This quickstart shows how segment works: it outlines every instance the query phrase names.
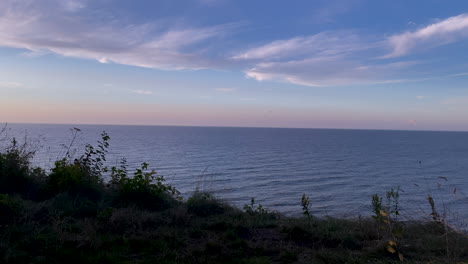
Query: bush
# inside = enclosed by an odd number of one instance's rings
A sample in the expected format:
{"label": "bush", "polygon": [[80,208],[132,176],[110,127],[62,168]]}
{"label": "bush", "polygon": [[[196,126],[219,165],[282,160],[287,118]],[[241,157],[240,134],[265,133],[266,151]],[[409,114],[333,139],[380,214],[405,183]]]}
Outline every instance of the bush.
{"label": "bush", "polygon": [[78,195],[86,197],[93,201],[97,201],[102,197],[103,187],[102,172],[107,171],[103,164],[109,143],[108,142],[110,138],[105,131],[101,135],[102,141],[98,141],[98,145],[96,148],[88,144],[85,150],[85,154],[78,159],[70,161],[71,157],[67,153],[66,157],[55,162],[55,166],[52,171],[47,180],[47,188],[53,195],[63,192],[68,192],[72,195]]}
{"label": "bush", "polygon": [[8,146],[4,152],[0,154],[0,193],[20,194],[29,198],[34,198],[37,192],[40,188],[40,181],[45,177],[45,173],[42,169],[38,168],[31,169],[30,165],[30,161],[34,154],[34,151],[28,151],[26,143],[20,146],[17,141],[13,138],[10,146]]}
{"label": "bush", "polygon": [[72,195],[78,195],[86,197],[93,201],[101,199],[103,186],[100,178],[94,175],[90,174],[88,168],[79,162],[69,164],[66,160],[62,160],[56,162],[54,167],[47,181],[47,188],[53,195],[63,192],[68,192]]}
{"label": "bush", "polygon": [[16,217],[18,217],[21,215],[22,203],[20,199],[11,196],[7,194],[0,194],[0,227],[3,225],[12,223]]}
{"label": "bush", "polygon": [[223,214],[225,211],[225,206],[218,200],[208,193],[198,192],[197,190],[187,201],[187,207],[189,212],[198,216],[205,216]]}
{"label": "bush", "polygon": [[64,192],[57,195],[51,199],[47,200],[47,204],[46,208],[49,212],[47,213],[60,217],[72,217],[76,218],[95,217],[98,215],[98,211],[102,206],[102,204],[92,200],[82,195],[72,195],[68,192]]}
{"label": "bush", "polygon": [[125,206],[134,205],[143,208],[157,210],[162,210],[167,209],[175,205],[181,197],[178,196],[179,192],[175,188],[170,185],[164,183],[165,180],[163,176],[156,175],[155,170],[148,171],[148,163],[143,163],[140,168],[135,171],[133,177],[128,177],[125,162],[125,160],[123,160],[119,169],[112,167],[111,172],[111,178],[110,185],[117,193],[114,199],[114,203],[121,206]]}

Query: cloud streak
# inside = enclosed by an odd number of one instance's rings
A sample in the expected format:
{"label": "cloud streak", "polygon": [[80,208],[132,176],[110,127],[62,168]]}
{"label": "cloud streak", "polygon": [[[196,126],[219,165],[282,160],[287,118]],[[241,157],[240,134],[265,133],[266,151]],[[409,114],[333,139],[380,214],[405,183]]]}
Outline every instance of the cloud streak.
{"label": "cloud streak", "polygon": [[152,95],[153,93],[152,91],[148,90],[132,90],[133,93],[141,95]]}
{"label": "cloud streak", "polygon": [[[419,62],[400,60],[396,62],[390,62],[384,59],[401,57],[415,51],[427,49],[455,42],[468,37],[468,14],[463,14],[442,20],[413,32],[408,32],[392,36],[387,39],[382,39],[359,35],[352,32],[337,31],[333,32],[324,32],[309,36],[299,37],[283,40],[276,40],[242,52],[231,58],[235,60],[252,62],[252,66],[245,70],[246,76],[260,81],[271,80],[316,87],[353,85],[362,84],[381,84],[420,81],[428,79],[427,74],[423,76],[414,75],[410,78],[408,72]],[[391,47],[392,51],[382,56],[388,47]]]}
{"label": "cloud streak", "polygon": [[272,42],[243,52],[232,57],[234,60],[258,60],[262,59],[277,60],[294,57],[298,58],[306,55],[309,56],[313,55],[318,56],[328,56],[342,54],[369,48],[371,44],[363,46],[361,41],[357,35],[346,32],[323,32],[311,36],[303,37],[299,37],[283,40],[277,40]]}
{"label": "cloud streak", "polygon": [[20,2],[11,0],[4,0],[0,5],[0,46],[26,49],[31,54],[55,53],[64,56],[91,59],[104,63],[114,63],[161,69],[197,69],[214,67],[219,62],[198,50],[196,46],[222,36],[226,32],[236,26],[235,24],[227,24],[204,27],[178,27],[162,29],[160,25],[154,23],[125,25],[115,21],[97,23],[81,13],[87,8],[86,1],[71,0],[61,1],[57,0],[29,1]]}
{"label": "cloud streak", "polygon": [[24,87],[24,84],[19,82],[14,82],[0,81],[0,88],[17,88]]}
{"label": "cloud streak", "polygon": [[387,40],[392,49],[392,51],[383,58],[393,58],[406,55],[417,49],[419,50],[448,44],[468,37],[468,15],[467,13],[456,16],[450,17],[412,32],[407,32],[392,36]]}
{"label": "cloud streak", "polygon": [[236,88],[216,88],[215,90],[218,92],[227,93],[231,93],[237,90]]}
{"label": "cloud streak", "polygon": [[261,63],[250,69],[245,72],[247,77],[262,81],[266,80],[279,81],[308,86],[317,87],[357,85],[358,84],[382,84],[407,82],[407,79],[396,78],[398,72],[411,64],[402,64],[366,65],[362,64],[357,61],[342,57],[324,57],[322,58],[311,58],[303,60],[281,62]]}
{"label": "cloud streak", "polygon": [[246,77],[261,81],[268,80],[286,82],[301,85],[317,87],[352,85],[361,84],[376,84],[402,82],[406,79],[397,78],[398,74],[402,69],[410,66],[413,62],[406,62],[390,63],[377,61],[369,55],[380,51],[383,47],[382,42],[369,37],[361,37],[353,32],[337,31],[339,32],[323,32],[315,35],[275,41],[256,47],[233,56],[232,59],[252,62],[253,66],[245,70]]}

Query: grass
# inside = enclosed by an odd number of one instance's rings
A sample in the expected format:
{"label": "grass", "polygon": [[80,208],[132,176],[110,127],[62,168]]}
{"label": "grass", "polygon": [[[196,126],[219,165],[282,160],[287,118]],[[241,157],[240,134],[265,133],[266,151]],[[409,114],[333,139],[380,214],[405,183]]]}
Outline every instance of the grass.
{"label": "grass", "polygon": [[[468,236],[444,225],[443,221],[423,221],[403,222],[398,219],[398,189],[390,191],[387,195],[388,204],[383,203],[381,197],[373,196],[374,217],[352,219],[318,218],[309,213],[310,199],[304,195],[298,198],[298,204],[303,206],[303,217],[288,217],[268,210],[253,200],[242,209],[234,207],[208,193],[197,191],[184,202],[175,188],[165,183],[164,178],[148,168],[145,163],[131,175],[124,161],[117,167],[108,168],[104,166],[109,137],[103,132],[102,139],[96,147],[87,145],[84,155],[76,160],[68,157],[58,161],[50,172],[31,167],[30,160],[33,154],[15,142],[0,152],[0,263],[7,263],[350,263],[468,263]],[[102,181],[104,172],[111,175],[111,180],[107,182]]]}

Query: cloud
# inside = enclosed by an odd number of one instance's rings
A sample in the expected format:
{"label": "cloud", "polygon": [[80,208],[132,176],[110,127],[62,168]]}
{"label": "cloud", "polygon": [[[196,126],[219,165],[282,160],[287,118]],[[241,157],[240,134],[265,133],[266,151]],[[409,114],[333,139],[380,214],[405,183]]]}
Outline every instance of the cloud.
{"label": "cloud", "polygon": [[412,61],[403,61],[389,63],[374,59],[377,53],[383,49],[382,42],[371,37],[363,37],[351,32],[338,31],[334,32],[330,31],[304,37],[298,37],[286,40],[277,40],[248,50],[231,57],[235,60],[248,61],[254,65],[245,70],[246,77],[260,81],[269,80],[286,82],[301,85],[317,87],[365,84],[378,84],[404,82],[409,80],[401,77],[402,70],[407,68],[417,63]]}
{"label": "cloud", "polygon": [[340,86],[362,84],[374,84],[397,83],[409,81],[406,79],[400,79],[395,77],[398,69],[406,67],[405,63],[396,65],[392,64],[380,65],[368,65],[360,64],[360,62],[340,57],[324,57],[322,58],[311,58],[303,60],[281,62],[265,63],[260,63],[257,66],[246,71],[246,76],[260,81],[269,80],[287,82],[295,84],[315,87]]}
{"label": "cloud", "polygon": [[24,84],[19,82],[12,82],[4,81],[0,81],[0,88],[15,88],[24,87]]}
{"label": "cloud", "polygon": [[229,93],[233,92],[237,90],[236,88],[219,88],[215,89],[216,91],[225,93]]}
{"label": "cloud", "polygon": [[340,15],[344,14],[350,11],[357,6],[361,4],[362,0],[348,0],[344,1],[338,0],[328,0],[324,1],[316,1],[316,4],[320,5],[320,2],[323,2],[323,6],[315,8],[312,12],[313,12],[310,19],[314,23],[322,24],[325,23],[330,23],[335,22],[336,18]]}
{"label": "cloud", "polygon": [[455,73],[457,74],[451,74],[447,76],[449,77],[455,77],[468,76],[468,73]]}
{"label": "cloud", "polygon": [[392,58],[406,55],[415,50],[418,50],[426,48],[439,46],[451,43],[468,37],[468,14],[463,14],[451,17],[412,32],[407,32],[392,36],[387,40],[392,49],[392,51],[383,58]]}
{"label": "cloud", "polygon": [[153,94],[153,92],[149,90],[132,90],[133,93],[141,95],[149,95]]}
{"label": "cloud", "polygon": [[214,97],[210,95],[201,95],[197,97],[201,98],[199,99],[210,100],[214,98]]}
{"label": "cloud", "polygon": [[0,4],[0,46],[25,49],[31,54],[55,53],[63,56],[98,60],[102,63],[114,63],[158,69],[191,69],[212,68],[219,64],[216,58],[212,58],[199,47],[203,43],[223,36],[226,31],[231,31],[237,24],[226,24],[203,27],[184,27],[180,26],[165,27],[156,23],[136,24],[124,24],[115,19],[106,21],[102,20],[97,21],[89,15],[90,9],[87,5],[87,1],[69,0],[16,1],[12,0],[3,0]]}
{"label": "cloud", "polygon": [[260,59],[277,60],[294,57],[298,58],[306,55],[309,56],[329,56],[352,52],[370,48],[376,44],[368,43],[364,45],[357,35],[347,32],[341,32],[323,32],[310,36],[293,38],[285,40],[277,40],[272,42],[243,52],[232,57],[232,59],[239,60],[256,60]]}
{"label": "cloud", "polygon": [[[436,77],[428,77],[426,73],[413,71],[417,69],[415,65],[428,62],[406,61],[402,60],[396,61],[381,60],[384,58],[400,57],[411,52],[416,48],[420,49],[447,44],[468,37],[468,14],[462,14],[438,22],[415,31],[392,36],[387,39],[361,34],[351,31],[328,31],[309,36],[301,36],[288,39],[274,40],[240,52],[231,57],[232,60],[248,65],[245,71],[246,76],[260,81],[271,80],[316,87],[366,84],[381,84],[423,81]],[[392,48],[392,53],[385,55],[381,55],[387,53],[389,44]]]}
{"label": "cloud", "polygon": [[87,3],[87,1],[85,0],[63,0],[59,2],[65,10],[72,12],[73,12],[77,11],[86,7]]}
{"label": "cloud", "polygon": [[109,63],[108,59],[104,57],[96,60],[99,60],[97,61],[104,64]]}

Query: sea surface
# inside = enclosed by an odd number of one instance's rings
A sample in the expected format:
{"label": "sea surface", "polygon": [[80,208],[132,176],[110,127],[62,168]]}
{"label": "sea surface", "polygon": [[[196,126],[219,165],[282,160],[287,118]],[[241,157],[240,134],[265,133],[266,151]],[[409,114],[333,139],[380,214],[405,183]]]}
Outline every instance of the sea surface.
{"label": "sea surface", "polygon": [[91,125],[61,125],[9,124],[2,137],[15,137],[21,142],[26,138],[30,145],[37,150],[34,164],[50,169],[54,161],[64,156],[73,138],[72,127],[81,129],[71,147],[77,158],[82,152],[86,143],[95,144],[103,130],[110,135],[110,146],[107,158],[108,165],[118,165],[121,159],[125,158],[129,167],[135,168],[145,161],[187,197],[197,188],[212,192],[218,197],[241,207],[253,198],[265,207],[288,215],[298,215],[302,213],[300,202],[303,193],[310,197],[312,214],[319,216],[350,217],[366,216],[371,214],[371,197],[375,192],[385,198],[386,191],[400,187],[399,205],[401,209],[401,218],[408,219],[429,218],[430,211],[427,195],[433,196],[440,214],[445,213],[452,223],[467,224],[468,213],[468,133],[460,132],[357,130],[208,127],[132,126]]}

